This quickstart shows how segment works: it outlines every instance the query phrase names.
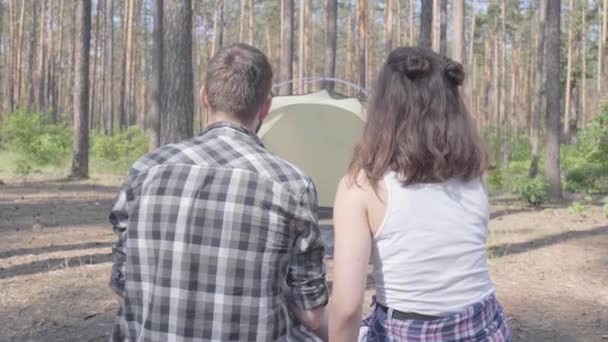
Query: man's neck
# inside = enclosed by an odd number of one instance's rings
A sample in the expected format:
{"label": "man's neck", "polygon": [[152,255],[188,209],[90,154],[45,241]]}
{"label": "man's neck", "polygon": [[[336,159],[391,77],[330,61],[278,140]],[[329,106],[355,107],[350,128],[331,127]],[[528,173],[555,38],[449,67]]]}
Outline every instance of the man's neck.
{"label": "man's neck", "polygon": [[236,119],[231,115],[223,113],[214,113],[209,115],[208,120],[208,126],[217,123],[223,122],[230,123],[236,125],[242,126],[252,132],[255,132],[256,128],[255,123],[245,123],[240,121]]}

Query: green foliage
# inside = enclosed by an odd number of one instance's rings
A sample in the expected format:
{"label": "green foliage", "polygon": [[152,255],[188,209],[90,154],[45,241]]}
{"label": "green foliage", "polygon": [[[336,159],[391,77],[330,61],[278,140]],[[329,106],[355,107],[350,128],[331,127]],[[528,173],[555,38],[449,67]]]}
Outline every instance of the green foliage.
{"label": "green foliage", "polygon": [[[7,147],[21,154],[23,161],[36,165],[59,165],[64,162],[70,151],[71,143],[71,133],[66,127],[45,123],[43,114],[37,113],[30,113],[22,110],[18,110],[5,117],[2,125],[0,128],[2,139],[1,143],[3,147]],[[26,169],[20,168],[21,172]]]}
{"label": "green foliage", "polygon": [[526,177],[521,177],[515,180],[511,189],[512,192],[517,195],[520,200],[524,201],[533,206],[539,207],[543,203],[546,198],[546,192],[548,187],[548,183],[546,181],[543,177],[538,176],[533,179]]}
{"label": "green foliage", "polygon": [[91,147],[90,151],[92,159],[99,162],[99,166],[103,166],[108,171],[107,166],[111,166],[110,170],[126,170],[130,167],[132,163],[148,151],[148,138],[139,128],[134,126],[127,129],[126,131],[118,133],[112,136],[106,136],[97,131],[93,132],[91,136]]}
{"label": "green foliage", "polygon": [[574,202],[568,207],[568,211],[573,214],[581,215],[582,214],[586,211],[587,207],[579,202],[577,201],[575,202]]}
{"label": "green foliage", "polygon": [[604,204],[603,207],[603,212],[607,219],[608,217],[608,202]]}
{"label": "green foliage", "polygon": [[590,125],[579,132],[576,142],[573,146],[564,147],[561,154],[562,166],[566,174],[564,180],[564,189],[569,192],[598,193],[604,193],[608,192],[608,105],[605,105],[602,111],[593,121]]}

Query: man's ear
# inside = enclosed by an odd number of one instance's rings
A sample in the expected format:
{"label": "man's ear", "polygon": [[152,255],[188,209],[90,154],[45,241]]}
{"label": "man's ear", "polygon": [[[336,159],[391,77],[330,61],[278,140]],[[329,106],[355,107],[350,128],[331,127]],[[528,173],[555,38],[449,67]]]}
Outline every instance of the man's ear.
{"label": "man's ear", "polygon": [[272,100],[272,98],[268,97],[270,98],[267,98],[260,108],[258,112],[258,118],[261,122],[262,121],[268,116],[270,108],[271,108]]}
{"label": "man's ear", "polygon": [[203,108],[208,108],[209,106],[207,97],[207,93],[205,87],[203,86],[200,91],[200,98],[201,104]]}

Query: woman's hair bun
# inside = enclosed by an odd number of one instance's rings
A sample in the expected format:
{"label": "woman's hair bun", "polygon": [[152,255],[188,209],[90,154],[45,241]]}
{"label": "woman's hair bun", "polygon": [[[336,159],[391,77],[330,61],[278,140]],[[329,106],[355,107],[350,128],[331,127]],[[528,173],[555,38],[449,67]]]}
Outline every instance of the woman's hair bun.
{"label": "woman's hair bun", "polygon": [[461,86],[465,79],[465,73],[462,64],[454,61],[446,57],[444,68],[445,76],[449,82],[456,86]]}
{"label": "woman's hair bun", "polygon": [[432,66],[430,60],[424,57],[417,55],[405,55],[399,62],[395,63],[389,63],[393,70],[405,74],[408,78],[413,79],[421,78],[427,76],[430,72]]}

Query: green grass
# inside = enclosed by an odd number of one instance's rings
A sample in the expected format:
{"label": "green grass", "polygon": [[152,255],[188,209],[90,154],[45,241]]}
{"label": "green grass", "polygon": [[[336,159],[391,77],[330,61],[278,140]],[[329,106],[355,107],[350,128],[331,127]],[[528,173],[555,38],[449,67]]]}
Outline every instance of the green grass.
{"label": "green grass", "polygon": [[[26,175],[17,171],[22,157],[19,153],[13,151],[0,149],[0,180],[15,179],[26,181],[31,179],[40,178],[62,178],[68,176],[70,172],[71,161],[70,157],[62,157],[62,160],[58,161],[57,165],[48,165],[42,166],[30,164],[30,173]],[[106,175],[126,176],[131,166],[124,162],[111,162],[96,158],[92,158],[89,164],[90,176],[94,177]]]}

